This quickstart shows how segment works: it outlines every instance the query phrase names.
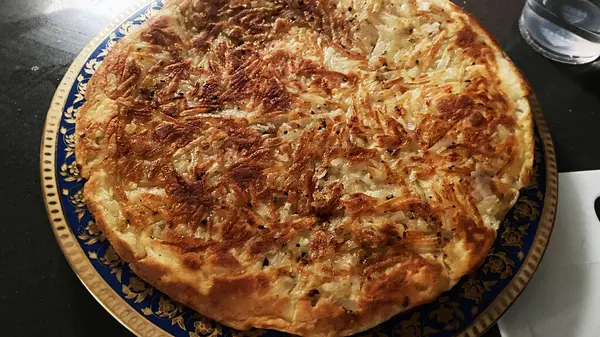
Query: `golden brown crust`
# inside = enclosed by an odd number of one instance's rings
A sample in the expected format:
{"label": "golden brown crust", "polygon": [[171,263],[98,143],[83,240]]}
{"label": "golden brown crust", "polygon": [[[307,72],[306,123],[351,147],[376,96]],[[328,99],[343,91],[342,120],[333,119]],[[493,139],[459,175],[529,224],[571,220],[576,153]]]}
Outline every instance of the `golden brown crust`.
{"label": "golden brown crust", "polygon": [[254,327],[277,329],[301,335],[322,336],[348,335],[367,329],[396,314],[432,300],[481,263],[495,239],[497,227],[529,178],[533,157],[532,119],[527,100],[528,86],[491,37],[473,19],[445,0],[420,1],[404,0],[393,5],[379,1],[276,0],[251,3],[220,0],[170,1],[157,15],[115,45],[87,86],[86,102],[77,115],[75,156],[87,181],[84,194],[90,210],[119,255],[130,264],[134,272],[170,296],[209,317],[238,329]]}

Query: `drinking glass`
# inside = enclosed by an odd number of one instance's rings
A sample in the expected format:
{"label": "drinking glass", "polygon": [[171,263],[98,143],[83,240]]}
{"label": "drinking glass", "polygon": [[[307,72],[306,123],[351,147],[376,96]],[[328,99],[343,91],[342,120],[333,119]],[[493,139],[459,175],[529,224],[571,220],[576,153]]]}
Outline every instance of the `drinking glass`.
{"label": "drinking glass", "polygon": [[550,59],[560,62],[572,64],[581,64],[593,61],[600,56],[600,0],[527,0],[519,22],[519,28],[523,37],[533,49]]}

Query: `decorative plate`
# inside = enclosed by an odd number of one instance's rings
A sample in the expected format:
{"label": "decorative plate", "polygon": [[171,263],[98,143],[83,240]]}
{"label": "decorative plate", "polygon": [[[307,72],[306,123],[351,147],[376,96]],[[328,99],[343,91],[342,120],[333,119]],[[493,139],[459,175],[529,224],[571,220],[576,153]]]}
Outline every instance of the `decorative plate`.
{"label": "decorative plate", "polygon": [[[75,115],[84,102],[86,84],[112,46],[133,28],[146,20],[163,5],[160,0],[139,8],[93,39],[72,64],[59,86],[49,109],[42,141],[41,154],[42,185],[48,214],[58,242],[71,266],[94,297],[118,320],[135,334],[141,336],[173,335],[190,337],[231,335],[236,336],[275,336],[284,334],[272,331],[255,330],[239,332],[214,322],[175,302],[137,277],[120,259],[96,225],[83,200],[82,189],[84,182],[75,164],[74,145]],[[535,142],[534,185],[522,191],[519,200],[509,213],[499,231],[494,245],[482,266],[475,272],[465,277],[452,289],[433,302],[399,315],[359,336],[432,336],[479,336],[498,319],[525,287],[535,271],[545,250],[553,226],[557,200],[557,173],[552,141],[536,99],[531,97],[532,107],[536,122]]]}

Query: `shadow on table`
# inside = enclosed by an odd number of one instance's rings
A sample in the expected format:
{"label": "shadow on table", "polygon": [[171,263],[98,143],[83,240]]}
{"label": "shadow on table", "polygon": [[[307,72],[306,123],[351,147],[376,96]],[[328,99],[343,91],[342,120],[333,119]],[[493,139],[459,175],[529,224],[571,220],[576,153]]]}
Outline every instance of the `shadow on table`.
{"label": "shadow on table", "polygon": [[600,59],[588,64],[576,65],[567,65],[554,62],[558,70],[564,75],[581,84],[582,88],[600,99]]}
{"label": "shadow on table", "polygon": [[29,109],[29,97],[34,90],[40,86],[56,87],[73,59],[109,19],[96,15],[91,11],[85,11],[70,9],[66,9],[49,13],[26,17],[7,22],[0,22],[0,60],[0,76],[3,80],[0,84],[0,104],[4,103],[11,107],[15,106],[19,111]]}

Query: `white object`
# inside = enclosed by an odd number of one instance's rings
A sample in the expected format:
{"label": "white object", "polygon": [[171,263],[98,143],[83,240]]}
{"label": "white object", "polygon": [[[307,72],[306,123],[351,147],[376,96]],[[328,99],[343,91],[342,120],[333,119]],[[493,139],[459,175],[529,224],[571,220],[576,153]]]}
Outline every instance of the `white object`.
{"label": "white object", "polygon": [[529,284],[514,304],[498,322],[502,337],[600,337],[600,223],[594,211],[594,200],[600,196],[600,170],[590,171],[559,173],[559,200],[556,221],[547,250],[537,270]]}

